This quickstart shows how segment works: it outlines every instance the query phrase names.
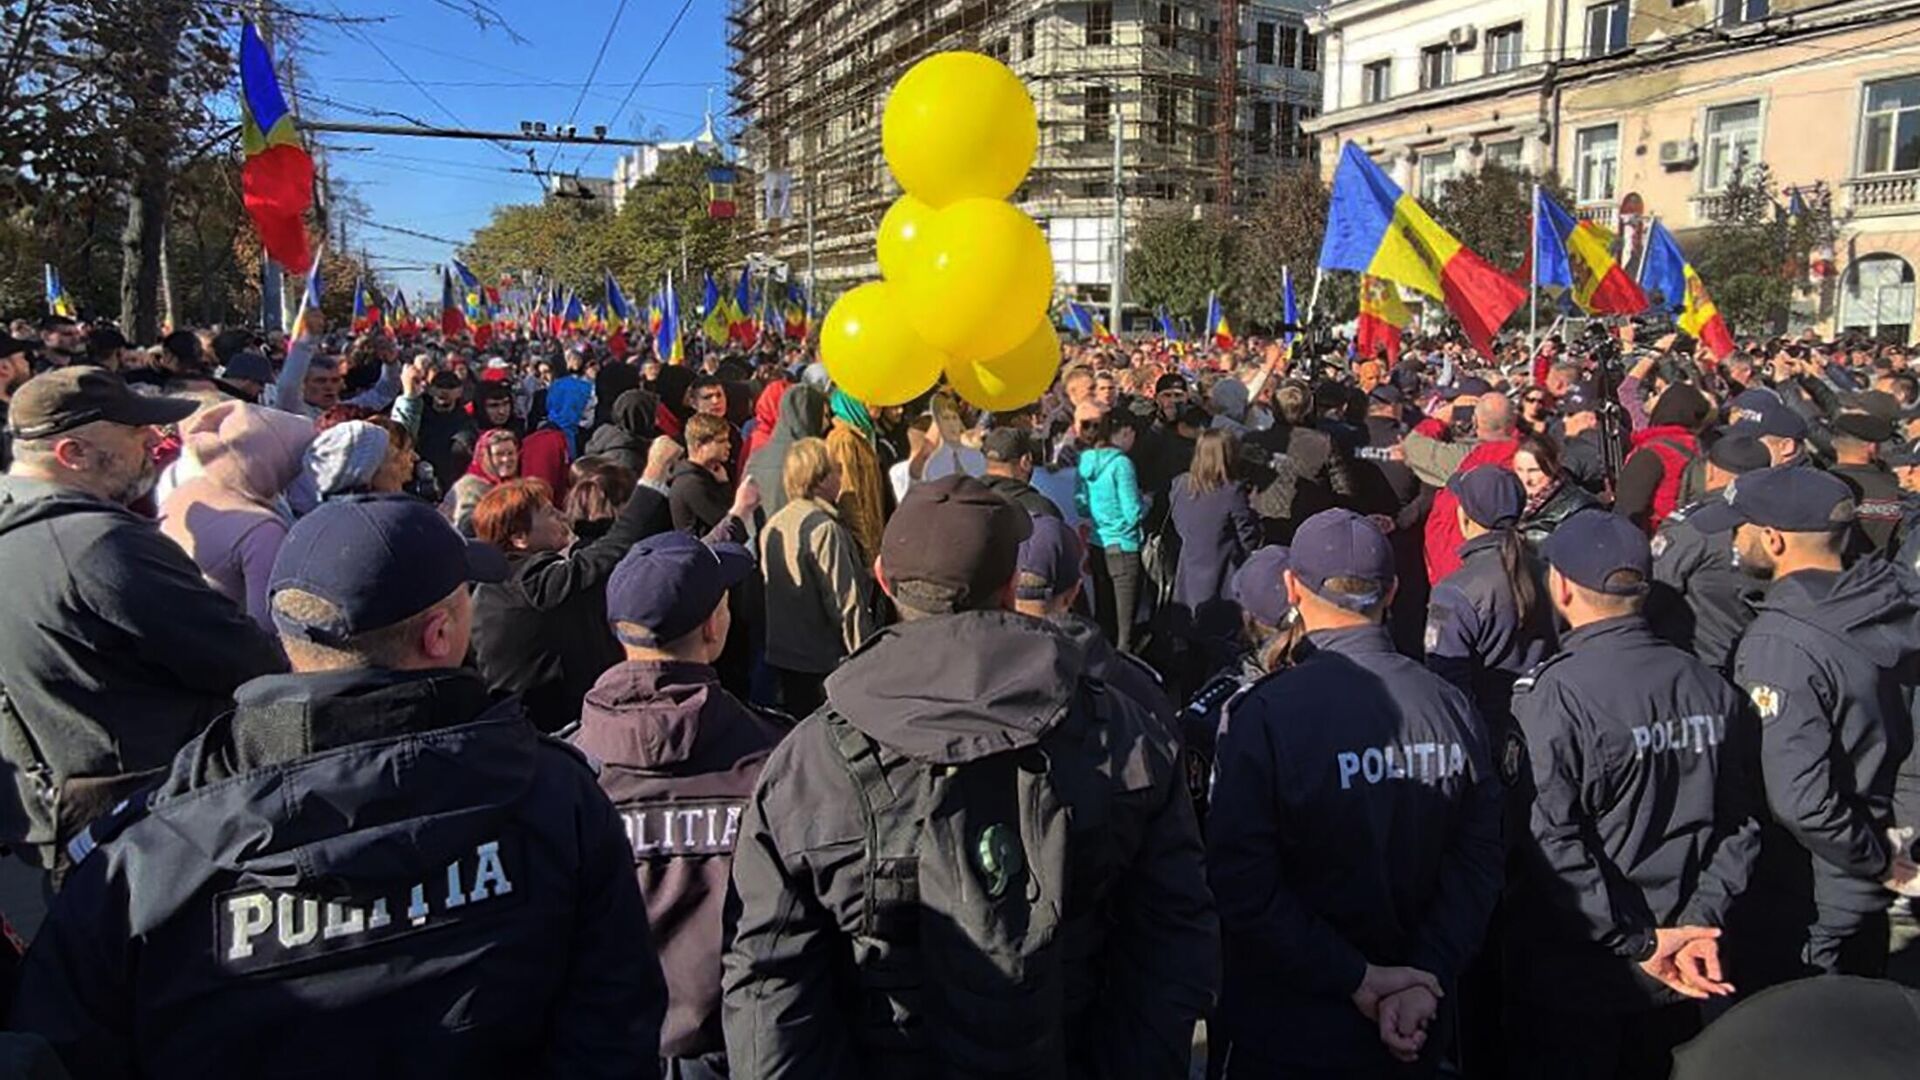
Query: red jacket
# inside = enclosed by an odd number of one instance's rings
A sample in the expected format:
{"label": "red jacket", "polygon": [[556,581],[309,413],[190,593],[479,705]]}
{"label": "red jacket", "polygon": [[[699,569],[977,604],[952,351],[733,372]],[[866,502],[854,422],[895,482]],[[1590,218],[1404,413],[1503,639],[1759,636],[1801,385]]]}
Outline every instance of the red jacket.
{"label": "red jacket", "polygon": [[556,428],[548,426],[529,434],[522,442],[520,452],[520,473],[522,477],[543,479],[551,486],[556,507],[564,507],[570,484],[570,464],[565,436]]}
{"label": "red jacket", "polygon": [[[1430,583],[1437,583],[1462,565],[1458,550],[1464,540],[1459,528],[1456,514],[1458,499],[1443,486],[1437,493],[1428,517],[1425,530],[1425,554]],[[1457,475],[1485,465],[1494,465],[1511,471],[1518,446],[1517,440],[1509,439],[1482,443],[1474,448],[1456,471]]]}
{"label": "red jacket", "polygon": [[1631,438],[1634,453],[1645,449],[1659,460],[1661,467],[1660,479],[1653,492],[1651,506],[1646,515],[1644,525],[1650,535],[1658,531],[1661,524],[1678,506],[1679,495],[1685,472],[1691,462],[1699,454],[1700,446],[1696,435],[1684,426],[1675,424],[1650,427],[1634,433]]}

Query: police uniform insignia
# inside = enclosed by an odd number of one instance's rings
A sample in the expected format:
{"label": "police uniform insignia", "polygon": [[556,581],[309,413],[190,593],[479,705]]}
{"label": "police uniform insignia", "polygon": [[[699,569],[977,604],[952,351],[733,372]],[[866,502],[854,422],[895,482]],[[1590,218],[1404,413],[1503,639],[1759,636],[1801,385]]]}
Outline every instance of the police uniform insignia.
{"label": "police uniform insignia", "polygon": [[976,845],[975,854],[976,865],[984,880],[988,895],[995,899],[1004,895],[1009,887],[1024,871],[1024,860],[1020,845],[1010,828],[1003,824],[993,824],[982,830]]}
{"label": "police uniform insignia", "polygon": [[[1651,558],[1657,559],[1661,557],[1668,548],[1670,541],[1670,537],[1663,532],[1654,537],[1650,543]],[[1670,520],[1685,520],[1682,518],[1670,517]]]}
{"label": "police uniform insignia", "polygon": [[1778,717],[1785,697],[1784,693],[1777,688],[1763,684],[1755,684],[1749,691],[1750,699],[1762,720],[1770,720]]}
{"label": "police uniform insignia", "polygon": [[1429,621],[1426,626],[1423,639],[1424,648],[1430,652],[1437,648],[1439,641],[1441,628],[1437,621]]}
{"label": "police uniform insignia", "polygon": [[1527,761],[1527,749],[1523,734],[1516,728],[1507,732],[1504,740],[1498,765],[1501,780],[1507,787],[1513,787],[1519,782]]}

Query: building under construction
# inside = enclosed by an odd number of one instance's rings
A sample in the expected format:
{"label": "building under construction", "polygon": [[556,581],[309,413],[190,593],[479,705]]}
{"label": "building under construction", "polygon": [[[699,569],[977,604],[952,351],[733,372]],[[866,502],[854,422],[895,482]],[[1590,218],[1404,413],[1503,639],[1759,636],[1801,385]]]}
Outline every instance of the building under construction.
{"label": "building under construction", "polygon": [[729,0],[732,99],[746,173],[757,184],[755,249],[804,277],[811,264],[822,291],[878,275],[872,241],[879,219],[899,192],[883,162],[880,121],[888,87],[918,59],[943,50],[970,48],[1007,62],[1026,82],[1036,102],[1041,137],[1035,166],[1016,199],[1050,234],[1059,285],[1091,301],[1107,300],[1126,226],[1146,214],[1243,203],[1284,166],[1301,164],[1316,151],[1300,124],[1319,110],[1320,78],[1316,44],[1305,30],[1306,0]]}

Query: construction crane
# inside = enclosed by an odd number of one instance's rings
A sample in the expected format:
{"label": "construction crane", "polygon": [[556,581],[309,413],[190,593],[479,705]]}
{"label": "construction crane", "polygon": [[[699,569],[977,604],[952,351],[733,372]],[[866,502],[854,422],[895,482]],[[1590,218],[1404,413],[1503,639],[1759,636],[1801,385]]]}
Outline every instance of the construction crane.
{"label": "construction crane", "polygon": [[1220,0],[1220,15],[1219,134],[1216,141],[1217,165],[1219,173],[1219,205],[1231,215],[1233,200],[1234,164],[1234,141],[1237,124],[1237,104],[1240,1],[1236,0]]}

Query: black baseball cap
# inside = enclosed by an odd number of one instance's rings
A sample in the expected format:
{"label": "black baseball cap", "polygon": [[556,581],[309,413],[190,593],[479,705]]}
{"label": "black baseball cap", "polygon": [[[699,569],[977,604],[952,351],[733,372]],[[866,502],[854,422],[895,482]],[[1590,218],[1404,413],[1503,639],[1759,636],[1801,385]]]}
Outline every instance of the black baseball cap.
{"label": "black baseball cap", "polygon": [[1454,476],[1447,485],[1470,520],[1483,527],[1491,529],[1514,525],[1525,510],[1526,492],[1515,474],[1500,466],[1481,466]]}
{"label": "black baseball cap", "polygon": [[1771,454],[1755,436],[1728,434],[1720,437],[1708,448],[1707,457],[1712,464],[1735,475],[1741,475],[1771,467]]}
{"label": "black baseball cap", "polygon": [[1161,393],[1176,390],[1184,391],[1188,389],[1188,384],[1184,376],[1174,372],[1169,372],[1159,376],[1155,383],[1154,392],[1156,396]]}
{"label": "black baseball cap", "polygon": [[1032,534],[1033,523],[1030,515],[966,474],[954,474],[911,487],[883,533],[880,562],[887,579],[894,583],[916,581],[955,589],[955,609],[971,608],[1011,581],[1017,569],[1020,544]]}
{"label": "black baseball cap", "polygon": [[1832,425],[1835,433],[1869,443],[1882,443],[1894,437],[1894,426],[1891,420],[1866,412],[1844,412],[1834,419]]}
{"label": "black baseball cap", "polygon": [[1031,535],[1019,545],[1017,568],[1023,574],[1032,574],[1044,579],[1045,585],[1037,587],[1017,586],[1016,597],[1022,600],[1048,600],[1066,593],[1081,580],[1085,559],[1085,548],[1076,531],[1059,519],[1051,517],[1034,517]]}
{"label": "black baseball cap", "polygon": [[194,412],[200,405],[193,399],[143,395],[132,390],[121,376],[98,366],[74,365],[44,373],[27,381],[13,396],[8,421],[9,433],[20,439],[45,439],[94,422],[106,422],[136,427],[176,423]]}
{"label": "black baseball cap", "polygon": [[278,553],[269,579],[269,595],[295,588],[329,602],[339,616],[323,623],[298,623],[275,610],[275,624],[282,634],[336,646],[357,635],[394,625],[438,603],[466,582],[500,582],[510,574],[504,554],[487,543],[466,540],[429,504],[407,495],[365,495],[331,499],[292,525]]}
{"label": "black baseball cap", "polygon": [[1787,532],[1824,532],[1855,520],[1855,500],[1847,483],[1821,470],[1804,466],[1784,465],[1742,475],[1723,490],[1721,502],[1711,502],[1692,513],[1689,519],[1703,533],[1721,532],[1745,523],[1754,523]]}
{"label": "black baseball cap", "polygon": [[249,351],[241,351],[230,356],[225,363],[221,374],[224,379],[241,379],[265,384],[272,382],[274,378],[271,364],[266,357],[257,352]]}
{"label": "black baseball cap", "polygon": [[[1370,519],[1346,509],[1332,509],[1315,514],[1299,526],[1290,548],[1289,567],[1299,583],[1322,599],[1353,611],[1363,611],[1378,603],[1395,580],[1394,555],[1387,537]],[[1359,594],[1333,594],[1325,591],[1326,581],[1336,578],[1358,579],[1375,583],[1375,590]]]}
{"label": "black baseball cap", "polygon": [[1650,543],[1645,533],[1627,518],[1605,510],[1589,508],[1570,515],[1547,537],[1542,552],[1548,563],[1566,578],[1583,587],[1603,594],[1629,596],[1646,593],[1651,575]]}
{"label": "black baseball cap", "polygon": [[1754,388],[1746,391],[1734,398],[1729,407],[1728,430],[1733,433],[1788,438],[1800,440],[1807,438],[1807,427],[1804,419],[1790,408],[1773,391],[1763,388]]}
{"label": "black baseball cap", "polygon": [[616,567],[607,584],[607,613],[609,624],[631,624],[648,630],[651,640],[629,644],[666,644],[683,638],[711,617],[729,589],[754,571],[755,561],[745,547],[731,543],[707,544],[685,532],[671,531],[643,539],[632,548]]}
{"label": "black baseball cap", "polygon": [[1398,387],[1390,382],[1383,382],[1370,391],[1368,395],[1369,400],[1373,403],[1398,407],[1405,404],[1405,396]]}
{"label": "black baseball cap", "polygon": [[987,460],[1002,463],[1018,462],[1022,457],[1036,456],[1029,432],[1017,427],[996,427],[986,433],[981,442],[981,451]]}
{"label": "black baseball cap", "polygon": [[1893,450],[1883,453],[1882,459],[1889,467],[1910,467],[1920,465],[1920,441],[1910,443],[1903,443]]}

